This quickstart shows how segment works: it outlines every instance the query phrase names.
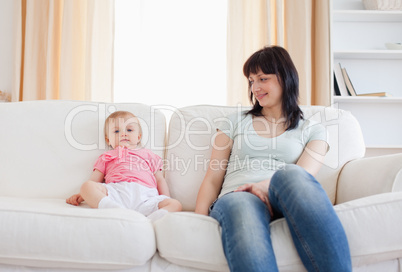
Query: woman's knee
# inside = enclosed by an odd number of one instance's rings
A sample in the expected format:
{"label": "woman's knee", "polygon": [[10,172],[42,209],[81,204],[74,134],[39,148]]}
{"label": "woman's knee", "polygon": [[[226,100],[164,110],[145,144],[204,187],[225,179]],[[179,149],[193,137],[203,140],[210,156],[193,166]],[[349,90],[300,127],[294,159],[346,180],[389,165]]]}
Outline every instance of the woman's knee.
{"label": "woman's knee", "polygon": [[277,171],[273,176],[271,180],[269,198],[290,195],[294,197],[300,197],[304,198],[311,194],[315,193],[317,189],[322,189],[321,186],[313,176],[308,173],[305,169],[297,165],[287,165],[285,169]]}
{"label": "woman's knee", "polygon": [[243,221],[241,222],[253,221],[257,218],[262,217],[267,217],[269,220],[269,212],[265,203],[261,201],[258,197],[250,193],[246,192],[233,192],[219,198],[213,207],[210,215],[221,223],[222,223],[224,217],[227,220],[231,221],[231,224],[238,224],[234,221]]}
{"label": "woman's knee", "polygon": [[278,187],[283,187],[287,189],[288,185],[293,185],[289,187],[294,187],[293,184],[296,186],[305,186],[304,182],[311,182],[311,181],[315,182],[315,178],[308,173],[305,169],[297,165],[292,164],[288,164],[284,169],[276,171],[275,173],[271,179],[271,186]]}
{"label": "woman's knee", "polygon": [[256,196],[250,193],[246,192],[234,192],[226,194],[217,200],[213,207],[213,209],[217,209],[221,210],[226,213],[228,213],[232,211],[241,212],[246,209],[246,206],[250,205],[255,202],[256,198],[258,199]]}
{"label": "woman's knee", "polygon": [[281,179],[289,179],[293,180],[294,178],[305,174],[306,173],[305,169],[297,165],[293,164],[289,164],[284,167],[286,168],[276,171],[273,177],[273,180],[275,177],[279,177]]}

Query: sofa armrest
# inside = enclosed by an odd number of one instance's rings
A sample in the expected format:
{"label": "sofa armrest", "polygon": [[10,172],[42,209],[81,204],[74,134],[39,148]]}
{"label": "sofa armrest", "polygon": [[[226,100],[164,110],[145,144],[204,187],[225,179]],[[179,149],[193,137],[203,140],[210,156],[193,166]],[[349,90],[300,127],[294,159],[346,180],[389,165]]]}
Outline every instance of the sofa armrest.
{"label": "sofa armrest", "polygon": [[390,192],[395,192],[402,191],[402,153],[390,155],[373,157],[358,159],[348,162],[343,168],[339,176],[338,183],[336,200],[336,204],[338,204],[352,200],[372,195]]}

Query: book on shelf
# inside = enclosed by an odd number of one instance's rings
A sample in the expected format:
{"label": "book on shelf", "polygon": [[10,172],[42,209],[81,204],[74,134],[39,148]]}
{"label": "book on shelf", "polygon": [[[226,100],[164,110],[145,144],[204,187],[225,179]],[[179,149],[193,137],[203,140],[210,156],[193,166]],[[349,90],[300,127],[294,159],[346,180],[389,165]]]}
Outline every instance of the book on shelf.
{"label": "book on shelf", "polygon": [[358,96],[369,96],[384,97],[388,97],[392,96],[392,95],[386,92],[377,92],[373,93],[366,93],[356,95]]}
{"label": "book on shelf", "polygon": [[338,84],[336,79],[335,72],[334,75],[334,95],[339,96],[341,95]]}
{"label": "book on shelf", "polygon": [[357,93],[356,93],[352,83],[348,74],[346,70],[346,68],[342,68],[342,74],[344,78],[346,86],[347,86],[347,89],[350,94],[350,95],[355,96],[357,96]]}
{"label": "book on shelf", "polygon": [[350,94],[347,89],[347,88],[342,72],[342,68],[340,63],[337,63],[334,67],[334,73],[335,77],[334,84],[335,92],[336,90],[336,86],[338,86],[339,94],[339,95],[344,96],[350,96]]}
{"label": "book on shelf", "polygon": [[392,95],[386,92],[382,92],[366,93],[360,93],[358,94],[355,89],[347,72],[346,68],[341,68],[342,73],[347,89],[351,96],[368,96],[385,97],[390,96]]}

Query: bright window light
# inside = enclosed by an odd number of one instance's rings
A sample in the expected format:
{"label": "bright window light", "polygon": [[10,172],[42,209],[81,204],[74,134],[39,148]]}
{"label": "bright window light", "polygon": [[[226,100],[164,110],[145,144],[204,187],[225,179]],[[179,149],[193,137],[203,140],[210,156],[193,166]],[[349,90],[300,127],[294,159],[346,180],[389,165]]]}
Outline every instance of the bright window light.
{"label": "bright window light", "polygon": [[115,43],[114,86],[114,102],[136,102],[151,105],[169,105],[175,107],[203,104],[226,105],[226,26],[227,0],[116,0],[115,5]]}

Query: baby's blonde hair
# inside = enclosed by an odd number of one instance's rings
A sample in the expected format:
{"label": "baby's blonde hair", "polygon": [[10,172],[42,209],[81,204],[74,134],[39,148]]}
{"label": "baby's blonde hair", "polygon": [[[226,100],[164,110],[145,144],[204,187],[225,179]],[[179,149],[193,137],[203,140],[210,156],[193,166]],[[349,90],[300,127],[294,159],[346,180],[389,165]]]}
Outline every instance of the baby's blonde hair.
{"label": "baby's blonde hair", "polygon": [[131,118],[135,118],[137,122],[139,129],[139,133],[141,136],[142,138],[142,129],[140,123],[138,119],[135,115],[130,112],[126,111],[115,111],[106,118],[104,126],[104,134],[106,142],[108,138],[109,125],[110,121],[114,120],[115,119],[129,117],[131,120]]}

